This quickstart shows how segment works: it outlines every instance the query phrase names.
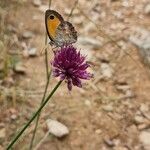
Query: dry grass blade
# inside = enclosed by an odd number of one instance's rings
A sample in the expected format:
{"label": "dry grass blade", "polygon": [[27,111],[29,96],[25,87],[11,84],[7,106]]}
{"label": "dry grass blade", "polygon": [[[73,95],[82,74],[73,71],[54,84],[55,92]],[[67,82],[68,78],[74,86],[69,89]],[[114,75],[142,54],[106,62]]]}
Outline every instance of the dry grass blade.
{"label": "dry grass blade", "polygon": [[49,130],[45,135],[39,142],[34,149],[34,150],[38,150],[38,149],[43,143],[45,141],[49,134]]}
{"label": "dry grass blade", "polygon": [[76,0],[73,7],[72,8],[69,15],[67,19],[68,22],[71,16],[72,16],[73,12],[77,6],[78,2],[78,0]]}

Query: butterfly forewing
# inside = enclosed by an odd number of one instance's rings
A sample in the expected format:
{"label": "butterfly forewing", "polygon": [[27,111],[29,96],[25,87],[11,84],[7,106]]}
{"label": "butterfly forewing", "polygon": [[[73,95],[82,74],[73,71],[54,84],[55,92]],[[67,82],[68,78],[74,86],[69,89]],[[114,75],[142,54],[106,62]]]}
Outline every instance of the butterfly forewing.
{"label": "butterfly forewing", "polygon": [[62,16],[55,11],[53,10],[47,10],[45,14],[45,21],[47,33],[50,39],[50,40],[54,41],[56,34],[56,30],[59,25],[63,20]]}

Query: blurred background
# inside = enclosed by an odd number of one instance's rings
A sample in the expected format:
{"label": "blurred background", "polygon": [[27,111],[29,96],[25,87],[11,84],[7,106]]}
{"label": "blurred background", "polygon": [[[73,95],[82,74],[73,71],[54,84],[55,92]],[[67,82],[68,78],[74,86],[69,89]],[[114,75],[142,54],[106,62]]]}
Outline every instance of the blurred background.
{"label": "blurred background", "polygon": [[[150,70],[150,0],[70,0],[52,0],[51,8],[59,12],[67,20],[71,10],[74,10],[69,20],[74,26],[78,33],[78,40],[76,45],[86,56],[91,65],[90,71],[94,73],[94,78],[90,81],[85,82],[82,89],[73,87],[73,91],[69,93],[65,83],[60,87],[53,97],[51,102],[46,106],[42,112],[33,149],[44,150],[139,150],[150,150]],[[46,81],[46,73],[44,60],[44,56],[41,52],[45,45],[45,18],[44,14],[49,4],[49,0],[0,0],[0,150],[4,150],[13,137],[22,126],[29,120],[31,115],[36,111],[42,98]],[[66,126],[69,132],[62,139],[50,133],[47,123],[47,119],[56,120]],[[28,150],[34,127],[33,122],[15,145],[14,150]],[[51,77],[48,92],[52,89],[58,80]],[[53,56],[49,45],[48,55],[49,57],[49,69],[50,67],[50,62]]]}

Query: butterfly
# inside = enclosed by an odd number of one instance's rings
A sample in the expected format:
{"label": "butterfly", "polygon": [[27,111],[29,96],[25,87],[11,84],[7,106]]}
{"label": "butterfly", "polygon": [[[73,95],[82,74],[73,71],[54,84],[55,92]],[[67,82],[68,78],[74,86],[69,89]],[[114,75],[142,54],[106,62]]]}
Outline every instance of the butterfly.
{"label": "butterfly", "polygon": [[76,42],[77,40],[77,32],[73,26],[70,22],[64,20],[63,18],[57,11],[48,9],[47,11],[46,9],[45,16],[45,20],[46,30],[50,40],[51,40],[50,45],[55,45],[56,47],[60,47],[67,44],[72,44]]}

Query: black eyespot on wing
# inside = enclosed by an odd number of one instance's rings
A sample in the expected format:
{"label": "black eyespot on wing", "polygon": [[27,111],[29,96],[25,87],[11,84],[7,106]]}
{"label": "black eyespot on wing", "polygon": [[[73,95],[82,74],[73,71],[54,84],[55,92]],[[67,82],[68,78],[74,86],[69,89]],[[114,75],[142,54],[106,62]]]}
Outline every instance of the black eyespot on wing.
{"label": "black eyespot on wing", "polygon": [[46,9],[45,16],[45,21],[49,16],[53,15],[53,16],[58,18],[61,22],[65,20],[63,18],[57,11],[48,9],[47,11]]}
{"label": "black eyespot on wing", "polygon": [[63,22],[65,20],[63,18],[57,11],[48,9],[47,11],[46,9],[45,16],[45,20],[46,30],[49,37],[51,41],[55,41],[54,40],[51,36],[48,30],[48,22],[47,24],[48,18],[49,20],[51,15],[52,15],[60,20],[60,22]]}
{"label": "black eyespot on wing", "polygon": [[52,21],[55,17],[53,15],[50,15],[49,17]]}

